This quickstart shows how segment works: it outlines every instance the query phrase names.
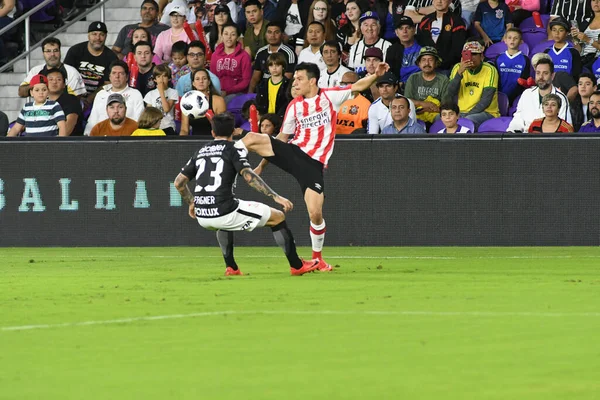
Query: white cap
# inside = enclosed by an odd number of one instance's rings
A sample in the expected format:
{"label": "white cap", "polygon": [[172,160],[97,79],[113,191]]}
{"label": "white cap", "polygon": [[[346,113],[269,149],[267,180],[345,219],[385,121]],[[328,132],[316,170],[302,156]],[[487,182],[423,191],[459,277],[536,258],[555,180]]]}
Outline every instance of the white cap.
{"label": "white cap", "polygon": [[170,12],[169,15],[171,15],[174,13],[176,13],[180,15],[181,16],[186,16],[186,10],[183,6],[179,5],[177,5],[173,7]]}

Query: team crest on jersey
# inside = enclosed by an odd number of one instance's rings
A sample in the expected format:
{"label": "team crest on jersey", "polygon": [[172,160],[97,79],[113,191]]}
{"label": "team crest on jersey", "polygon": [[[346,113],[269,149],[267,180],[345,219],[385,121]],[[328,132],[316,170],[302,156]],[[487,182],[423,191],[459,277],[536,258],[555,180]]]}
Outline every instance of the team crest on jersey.
{"label": "team crest on jersey", "polygon": [[496,18],[499,19],[504,19],[502,18],[504,17],[503,10],[499,9],[497,10],[496,11]]}
{"label": "team crest on jersey", "polygon": [[474,95],[474,91],[475,90],[471,89],[470,88],[469,93],[472,97]]}
{"label": "team crest on jersey", "polygon": [[444,27],[445,31],[450,32],[452,28],[450,24],[448,24]]}
{"label": "team crest on jersey", "polygon": [[402,5],[398,5],[396,9],[396,14],[402,15],[404,12],[404,7]]}
{"label": "team crest on jersey", "polygon": [[354,105],[352,106],[351,107],[349,112],[351,115],[355,115],[358,114],[358,106]]}

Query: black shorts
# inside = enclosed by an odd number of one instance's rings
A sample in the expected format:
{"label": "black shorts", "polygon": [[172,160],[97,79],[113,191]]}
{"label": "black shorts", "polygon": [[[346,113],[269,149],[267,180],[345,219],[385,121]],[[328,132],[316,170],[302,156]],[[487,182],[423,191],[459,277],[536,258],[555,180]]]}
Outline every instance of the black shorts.
{"label": "black shorts", "polygon": [[324,184],[323,169],[324,165],[320,162],[311,158],[296,145],[287,143],[270,136],[274,156],[268,157],[264,157],[269,161],[290,174],[297,180],[301,187],[303,194],[308,188],[320,194],[324,192]]}

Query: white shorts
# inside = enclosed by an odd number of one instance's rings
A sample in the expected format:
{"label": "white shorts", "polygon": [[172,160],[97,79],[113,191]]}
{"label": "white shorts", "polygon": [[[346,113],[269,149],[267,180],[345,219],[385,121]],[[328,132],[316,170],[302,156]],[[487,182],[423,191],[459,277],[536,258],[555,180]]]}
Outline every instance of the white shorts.
{"label": "white shorts", "polygon": [[223,216],[212,218],[203,218],[197,217],[198,223],[204,228],[211,230],[242,231],[250,231],[265,226],[271,215],[271,208],[263,203],[249,201],[239,200],[238,208],[234,211]]}

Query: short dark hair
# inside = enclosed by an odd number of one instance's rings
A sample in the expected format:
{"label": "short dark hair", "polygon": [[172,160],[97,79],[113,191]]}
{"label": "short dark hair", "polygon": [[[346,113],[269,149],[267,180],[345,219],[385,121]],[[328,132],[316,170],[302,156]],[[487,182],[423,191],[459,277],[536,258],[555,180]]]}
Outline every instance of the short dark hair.
{"label": "short dark hair", "polygon": [[129,69],[127,64],[122,60],[114,60],[109,66],[109,74],[112,73],[113,68],[116,67],[122,67],[125,71],[126,75],[129,76]]}
{"label": "short dark hair", "polygon": [[49,37],[45,39],[44,39],[41,46],[43,52],[45,46],[49,44],[54,45],[58,45],[59,49],[61,46],[61,41],[57,38],[53,37]]}
{"label": "short dark hair", "polygon": [[550,69],[550,73],[554,73],[554,64],[552,60],[550,59],[545,58],[541,58],[537,63],[535,67],[536,68],[540,65],[549,65]]}
{"label": "short dark hair", "polygon": [[460,110],[458,104],[453,102],[445,102],[440,105],[440,115],[442,110],[449,110],[454,112],[458,115],[460,114]]}
{"label": "short dark hair", "polygon": [[267,66],[276,65],[280,65],[285,69],[287,66],[287,58],[284,54],[279,52],[274,52],[276,53],[271,53],[267,58],[266,62]]}
{"label": "short dark hair", "polygon": [[410,108],[410,102],[408,98],[406,96],[396,93],[395,97],[390,101],[390,106],[389,104],[390,111],[394,100],[400,99],[404,99],[406,102],[407,108],[411,109]]}
{"label": "short dark hair", "polygon": [[201,48],[205,53],[206,51],[206,47],[203,42],[198,40],[194,40],[189,43],[187,47],[189,52],[189,50],[190,48],[195,47]]}
{"label": "short dark hair", "polygon": [[582,78],[587,78],[591,80],[594,86],[597,86],[597,80],[594,74],[590,72],[584,72],[580,74],[578,80]]}
{"label": "short dark hair", "polygon": [[318,21],[313,21],[307,25],[307,29],[306,29],[308,32],[308,27],[312,25],[319,25],[325,33],[326,29],[324,25],[324,24]]}
{"label": "short dark hair", "polygon": [[146,4],[152,4],[157,12],[159,9],[159,7],[156,1],[154,0],[144,0],[141,5],[140,10]]}
{"label": "short dark hair", "polygon": [[230,21],[225,23],[222,28],[222,32],[223,32],[225,28],[230,27],[236,28],[235,29],[237,36],[241,36],[239,35],[241,34],[238,26],[234,23]]}
{"label": "short dark hair", "polygon": [[263,7],[259,0],[247,0],[243,5],[243,7],[244,9],[249,6],[256,6],[260,9],[264,8]]}
{"label": "short dark hair", "polygon": [[596,96],[600,96],[600,92],[599,90],[595,90],[597,91],[594,91],[590,97],[596,95]]}
{"label": "short dark hair", "polygon": [[228,112],[223,112],[225,113],[218,114],[212,117],[212,130],[217,137],[230,137],[234,133],[235,125],[235,119],[233,115]]}
{"label": "short dark hair", "polygon": [[46,71],[44,75],[46,76],[46,77],[52,73],[60,73],[62,77],[64,82],[68,81],[67,80],[67,75],[64,69],[62,68],[53,69],[55,68],[47,70]]}
{"label": "short dark hair", "polygon": [[274,130],[275,134],[279,133],[282,124],[281,117],[278,115],[274,113],[269,113],[261,115],[259,122],[259,129],[260,131],[260,126],[264,120],[267,120],[271,122],[274,126]]}
{"label": "short dark hair", "polygon": [[307,62],[302,62],[296,66],[295,71],[305,71],[307,75],[308,79],[310,79],[314,78],[318,81],[320,77],[320,71],[317,65],[313,63]]}
{"label": "short dark hair", "polygon": [[270,27],[275,27],[279,28],[283,33],[284,29],[282,26],[282,24],[277,21],[271,21],[266,25],[266,29],[268,29]]}
{"label": "short dark hair", "polygon": [[257,104],[256,101],[253,99],[249,99],[251,100],[247,100],[242,106],[241,110],[242,116],[246,119],[250,118],[249,117],[250,106],[254,105],[256,108]]}
{"label": "short dark hair", "polygon": [[146,41],[145,41],[141,40],[143,41],[139,41],[134,45],[133,46],[133,53],[135,54],[137,50],[138,47],[146,46],[150,47],[151,52],[153,52],[153,48],[151,43]]}
{"label": "short dark hair", "polygon": [[342,50],[338,41],[336,40],[326,40],[328,41],[324,42],[320,49],[321,54],[322,53],[324,49],[325,46],[335,48],[340,55],[342,52]]}
{"label": "short dark hair", "polygon": [[187,57],[188,49],[189,47],[187,43],[183,41],[178,41],[172,44],[171,54],[178,53],[180,53]]}

